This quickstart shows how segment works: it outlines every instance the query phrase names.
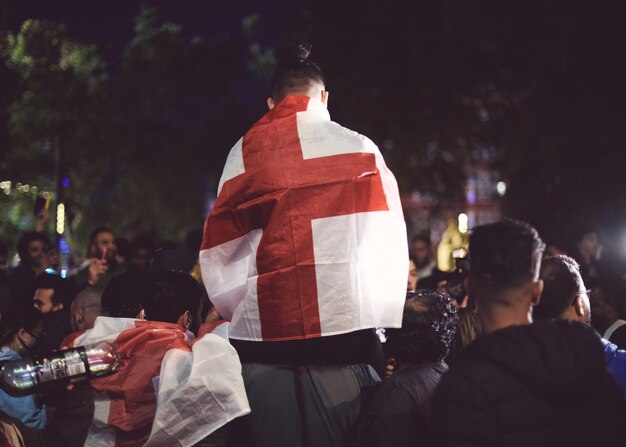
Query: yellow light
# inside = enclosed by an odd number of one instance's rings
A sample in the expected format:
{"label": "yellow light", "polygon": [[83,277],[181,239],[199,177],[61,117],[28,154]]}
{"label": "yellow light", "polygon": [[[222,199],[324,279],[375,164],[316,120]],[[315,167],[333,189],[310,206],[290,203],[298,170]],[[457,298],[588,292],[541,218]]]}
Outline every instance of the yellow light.
{"label": "yellow light", "polygon": [[65,207],[63,203],[59,203],[57,206],[57,213],[56,230],[59,235],[63,235],[65,228]]}
{"label": "yellow light", "polygon": [[23,186],[23,191],[25,192],[29,192],[30,188],[30,187],[28,184]]}
{"label": "yellow light", "polygon": [[458,227],[459,231],[463,234],[467,233],[468,229],[468,217],[465,213],[461,213],[458,217]]}

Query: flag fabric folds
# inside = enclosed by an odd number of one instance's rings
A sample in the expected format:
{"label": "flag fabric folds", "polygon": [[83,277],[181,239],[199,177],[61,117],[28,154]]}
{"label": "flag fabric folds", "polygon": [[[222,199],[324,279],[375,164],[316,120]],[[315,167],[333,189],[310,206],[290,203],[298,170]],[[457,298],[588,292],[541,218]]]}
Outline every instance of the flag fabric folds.
{"label": "flag fabric folds", "polygon": [[250,412],[241,374],[241,365],[234,349],[221,337],[209,333],[194,341],[192,334],[175,324],[120,318],[98,317],[93,329],[76,336],[69,336],[64,344],[68,346],[81,346],[103,341],[112,342],[121,357],[121,368],[113,375],[93,380],[91,384],[98,391],[94,419],[85,446],[93,446],[192,446],[231,420]]}
{"label": "flag fabric folds", "polygon": [[339,334],[375,327],[399,327],[405,298],[408,255],[405,226],[396,180],[386,166],[378,148],[367,138],[332,122],[322,101],[304,96],[289,95],[258,121],[233,148],[229,154],[219,186],[217,200],[205,223],[200,259],[203,281],[210,297],[222,316],[230,321],[229,336],[241,340],[292,340]]}

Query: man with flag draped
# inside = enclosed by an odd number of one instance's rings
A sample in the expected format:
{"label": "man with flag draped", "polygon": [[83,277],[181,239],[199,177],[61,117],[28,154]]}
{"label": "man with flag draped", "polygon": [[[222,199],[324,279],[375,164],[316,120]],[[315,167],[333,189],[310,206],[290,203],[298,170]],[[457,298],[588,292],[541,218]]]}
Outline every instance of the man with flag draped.
{"label": "man with flag draped", "polygon": [[[64,345],[69,346],[83,346],[102,341],[113,343],[121,359],[121,367],[115,374],[92,381],[91,385],[97,391],[94,416],[85,445],[89,447],[113,447],[222,445],[224,431],[216,432],[235,419],[250,412],[241,375],[241,365],[236,352],[224,338],[209,332],[196,339],[189,330],[197,327],[202,291],[200,285],[186,273],[172,271],[159,274],[146,281],[139,291],[149,321],[114,313],[114,317],[97,317],[93,329],[67,336]],[[139,280],[127,272],[113,279],[109,287],[116,289],[118,284]],[[117,303],[119,307],[133,308],[134,303]],[[104,300],[111,309],[111,300]]]}
{"label": "man with flag draped", "polygon": [[243,375],[252,411],[247,427],[250,445],[294,446],[303,445],[342,445],[359,410],[361,388],[379,379],[371,365],[382,368],[382,351],[374,329],[378,327],[400,327],[408,269],[406,231],[396,182],[377,148],[369,139],[331,121],[327,108],[328,96],[322,71],[308,59],[310,44],[288,44],[274,74],[268,112],[234,146],[227,159],[214,207],[206,221],[200,256],[203,280],[210,298],[224,318],[230,321],[229,336],[243,363]]}

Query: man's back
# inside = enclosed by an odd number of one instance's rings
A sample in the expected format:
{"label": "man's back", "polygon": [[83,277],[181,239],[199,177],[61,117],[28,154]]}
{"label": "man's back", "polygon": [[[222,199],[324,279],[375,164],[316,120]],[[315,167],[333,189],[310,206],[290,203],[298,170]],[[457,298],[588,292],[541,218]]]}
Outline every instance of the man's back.
{"label": "man's back", "polygon": [[[619,441],[620,425],[626,416],[624,400],[615,382],[606,370],[600,341],[593,331],[581,324],[563,321],[512,326],[481,337],[469,346],[442,381],[433,398],[433,445],[519,446],[564,445],[572,446],[603,445],[623,445],[623,439]],[[452,420],[455,425],[454,429],[449,428]]]}

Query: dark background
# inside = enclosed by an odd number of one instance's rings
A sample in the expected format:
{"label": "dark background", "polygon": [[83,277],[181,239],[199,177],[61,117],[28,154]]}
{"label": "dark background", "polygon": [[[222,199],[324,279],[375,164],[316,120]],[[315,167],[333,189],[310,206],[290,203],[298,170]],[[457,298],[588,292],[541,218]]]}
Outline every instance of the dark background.
{"label": "dark background", "polygon": [[[397,176],[403,195],[416,191],[433,194],[440,203],[463,200],[467,165],[476,151],[489,150],[493,155],[490,162],[509,186],[501,204],[505,215],[530,221],[547,240],[566,244],[569,230],[583,221],[599,226],[606,248],[618,259],[626,252],[625,131],[626,30],[619,2],[557,1],[526,2],[464,1],[422,2],[337,1],[117,2],[24,1],[1,5],[0,30],[16,36],[25,20],[37,19],[66,25],[60,38],[92,47],[99,59],[80,74],[59,68],[66,78],[50,83],[44,68],[38,80],[17,68],[4,44],[0,92],[0,178],[44,185],[54,191],[55,147],[62,144],[65,156],[64,174],[72,184],[62,192],[75,217],[77,239],[97,223],[107,223],[127,233],[151,232],[178,241],[187,230],[201,225],[229,148],[264,111],[268,79],[277,50],[285,39],[295,36],[309,39],[314,45],[312,58],[320,63],[329,83],[331,116],[338,122],[372,138]],[[142,31],[133,28],[142,4],[154,8]],[[15,217],[3,224],[4,234],[10,236],[25,222]],[[32,100],[23,95],[29,91],[44,98],[34,112]],[[47,69],[58,65],[52,56]]]}

